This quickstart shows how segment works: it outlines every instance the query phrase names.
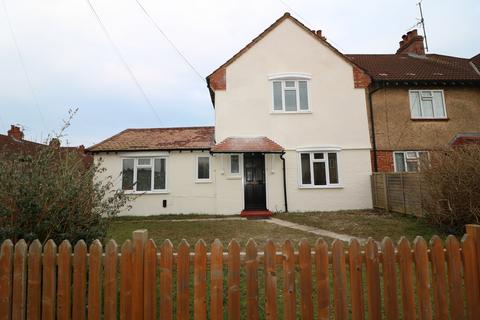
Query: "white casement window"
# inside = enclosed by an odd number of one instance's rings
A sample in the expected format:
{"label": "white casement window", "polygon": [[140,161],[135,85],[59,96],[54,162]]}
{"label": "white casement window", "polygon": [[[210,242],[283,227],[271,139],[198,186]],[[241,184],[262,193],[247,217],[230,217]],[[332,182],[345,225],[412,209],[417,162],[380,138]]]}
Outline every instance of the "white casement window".
{"label": "white casement window", "polygon": [[274,113],[287,113],[310,112],[309,80],[311,79],[311,75],[302,73],[284,73],[282,74],[275,74],[268,77],[272,84],[273,99],[272,100],[273,104],[272,108]]}
{"label": "white casement window", "polygon": [[443,90],[410,90],[409,93],[410,99],[411,119],[443,119],[447,118]]}
{"label": "white casement window", "polygon": [[300,152],[300,187],[316,187],[339,186],[338,159],[338,152],[327,152],[316,151],[312,152]]}
{"label": "white casement window", "polygon": [[166,157],[156,157],[154,158],[128,158],[122,160],[122,189],[126,191],[139,192],[166,191]]}
{"label": "white casement window", "polygon": [[199,182],[210,182],[211,180],[210,160],[210,156],[199,156],[197,157],[196,168],[196,180]]}
{"label": "white casement window", "polygon": [[399,151],[394,153],[394,164],[395,172],[417,172],[421,170],[421,166],[428,160],[428,152],[424,151]]}
{"label": "white casement window", "polygon": [[239,175],[240,173],[240,155],[236,154],[232,154],[231,156],[230,154],[230,175]]}

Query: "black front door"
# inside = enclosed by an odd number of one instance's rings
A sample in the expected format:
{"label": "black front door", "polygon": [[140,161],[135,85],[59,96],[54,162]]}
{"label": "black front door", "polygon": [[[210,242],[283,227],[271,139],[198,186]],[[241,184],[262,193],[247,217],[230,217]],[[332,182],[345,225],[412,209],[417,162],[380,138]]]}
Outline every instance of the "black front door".
{"label": "black front door", "polygon": [[265,158],[263,154],[259,153],[246,153],[244,156],[244,167],[245,183],[244,188],[245,210],[266,210],[266,198],[265,175]]}

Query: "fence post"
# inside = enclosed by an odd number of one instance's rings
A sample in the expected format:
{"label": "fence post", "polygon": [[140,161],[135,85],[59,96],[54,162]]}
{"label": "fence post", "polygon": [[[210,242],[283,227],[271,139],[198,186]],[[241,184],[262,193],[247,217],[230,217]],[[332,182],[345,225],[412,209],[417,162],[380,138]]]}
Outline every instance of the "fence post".
{"label": "fence post", "polygon": [[143,278],[144,270],[143,266],[144,262],[144,248],[147,241],[148,235],[148,231],[144,229],[133,231],[132,238],[133,243],[132,264],[132,313],[136,319],[143,319],[144,309],[143,310],[144,304],[143,298],[144,290],[143,286],[144,284],[144,276]]}
{"label": "fence post", "polygon": [[389,208],[388,189],[388,181],[387,176],[385,172],[383,172],[382,175],[384,186],[384,190],[385,205],[385,209],[387,212],[390,211]]}
{"label": "fence post", "polygon": [[[479,281],[480,279],[480,225],[474,224],[467,224],[466,227],[466,233],[474,240],[475,246],[476,257],[477,265],[477,273],[479,276]],[[479,282],[479,287],[480,285],[480,280]]]}

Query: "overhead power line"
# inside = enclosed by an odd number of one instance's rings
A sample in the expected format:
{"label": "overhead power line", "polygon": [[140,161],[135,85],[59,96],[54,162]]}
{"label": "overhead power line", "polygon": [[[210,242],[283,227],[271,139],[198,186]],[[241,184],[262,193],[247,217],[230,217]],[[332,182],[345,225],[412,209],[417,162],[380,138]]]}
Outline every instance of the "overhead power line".
{"label": "overhead power line", "polygon": [[194,72],[201,80],[203,82],[207,81],[204,78],[201,74],[189,60],[179,49],[174,43],[160,27],[146,9],[140,2],[139,0],[135,0],[136,2],[143,12],[149,19],[155,27],[169,43],[171,46],[184,61]]}
{"label": "overhead power line", "polygon": [[138,80],[116,44],[105,26],[96,10],[94,8],[90,0],[85,0],[96,19],[117,56],[127,71],[148,105],[152,112],[161,125],[162,121],[154,106],[148,97],[145,91]]}
{"label": "overhead power line", "polygon": [[44,117],[40,107],[40,105],[30,77],[19,45],[14,30],[8,11],[5,1],[6,0],[2,0],[3,9],[5,14],[6,20],[8,24],[11,35],[15,46],[19,61],[23,70],[27,83],[30,92],[35,103],[35,106],[38,112],[44,131],[46,128]]}

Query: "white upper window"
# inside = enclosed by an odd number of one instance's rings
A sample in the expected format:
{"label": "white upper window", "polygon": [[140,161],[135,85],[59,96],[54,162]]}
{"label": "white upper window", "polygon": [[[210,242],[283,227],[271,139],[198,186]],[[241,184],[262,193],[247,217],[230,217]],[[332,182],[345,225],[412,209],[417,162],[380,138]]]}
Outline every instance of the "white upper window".
{"label": "white upper window", "polygon": [[445,102],[444,97],[443,90],[409,90],[410,101],[411,117],[413,119],[444,119],[448,116],[446,116]]}
{"label": "white upper window", "polygon": [[162,157],[157,157],[155,158],[128,158],[122,160],[122,190],[137,192],[160,191],[166,191],[166,158]]}
{"label": "white upper window", "polygon": [[309,87],[309,83],[310,75],[301,73],[285,73],[283,74],[276,74],[269,77],[272,83],[272,93],[273,99],[272,98],[273,107],[272,105],[273,112],[282,113],[308,112],[310,110]]}
{"label": "white upper window", "polygon": [[338,152],[328,152],[315,151],[311,152],[300,152],[300,187],[316,187],[337,186],[339,185],[338,162]]}

